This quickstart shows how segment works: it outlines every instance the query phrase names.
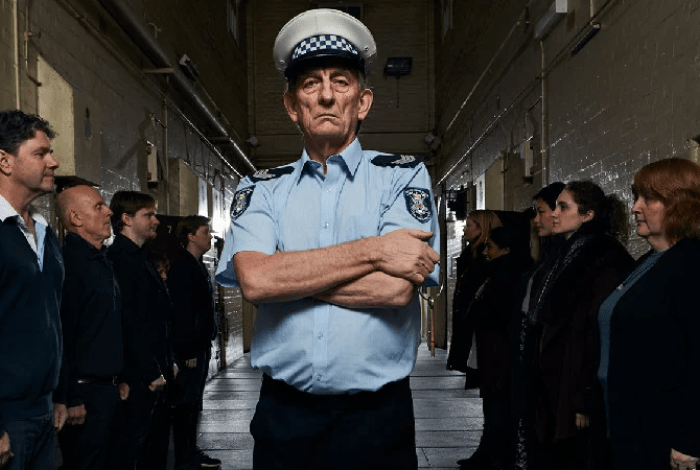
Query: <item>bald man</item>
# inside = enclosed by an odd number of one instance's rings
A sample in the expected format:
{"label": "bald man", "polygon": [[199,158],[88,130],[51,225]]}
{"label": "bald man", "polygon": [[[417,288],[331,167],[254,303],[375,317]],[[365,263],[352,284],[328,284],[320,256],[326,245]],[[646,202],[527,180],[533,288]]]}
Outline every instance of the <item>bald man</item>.
{"label": "bald man", "polygon": [[123,350],[121,320],[121,296],[111,263],[106,257],[103,241],[111,236],[110,219],[111,211],[98,191],[91,186],[75,186],[60,193],[57,199],[60,219],[67,231],[63,252],[66,273],[61,309],[64,349],[59,387],[54,397],[57,406],[67,406],[67,420],[58,437],[63,456],[64,470],[105,468],[111,451],[109,442],[117,442],[114,433],[119,399],[118,378],[123,366]]}

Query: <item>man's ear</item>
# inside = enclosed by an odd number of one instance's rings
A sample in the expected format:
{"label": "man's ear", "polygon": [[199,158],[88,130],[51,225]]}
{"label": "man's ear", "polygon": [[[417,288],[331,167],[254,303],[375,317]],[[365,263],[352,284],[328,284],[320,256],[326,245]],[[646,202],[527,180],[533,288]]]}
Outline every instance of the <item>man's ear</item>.
{"label": "man's ear", "polygon": [[124,212],[121,215],[121,220],[124,226],[129,226],[129,228],[132,224],[132,217],[128,214]]}
{"label": "man's ear", "polygon": [[583,222],[587,222],[591,221],[594,217],[595,216],[595,212],[592,210],[588,210],[583,216]]}
{"label": "man's ear", "polygon": [[369,112],[373,103],[373,94],[372,89],[366,88],[360,91],[358,113],[358,120],[362,121],[365,119]]}
{"label": "man's ear", "polygon": [[74,210],[69,210],[68,215],[68,219],[70,224],[75,227],[80,227],[84,224],[82,224],[82,220],[79,213]]}
{"label": "man's ear", "polygon": [[12,174],[12,163],[11,158],[15,158],[10,154],[0,149],[0,172],[8,176]]}
{"label": "man's ear", "polygon": [[283,94],[283,100],[285,108],[290,118],[294,123],[298,123],[298,118],[299,120],[298,113],[296,107],[297,102],[296,97],[292,92],[288,91]]}

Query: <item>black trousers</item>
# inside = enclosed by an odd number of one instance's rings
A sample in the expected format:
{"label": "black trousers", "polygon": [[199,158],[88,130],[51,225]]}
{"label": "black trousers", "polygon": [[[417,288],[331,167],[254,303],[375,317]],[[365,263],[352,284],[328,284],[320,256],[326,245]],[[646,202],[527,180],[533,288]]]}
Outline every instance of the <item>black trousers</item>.
{"label": "black trousers", "polygon": [[134,470],[137,461],[143,460],[145,443],[150,431],[152,415],[161,392],[151,392],[143,383],[137,382],[130,390],[129,398],[122,403],[124,416],[122,428],[120,432],[122,439],[118,467],[127,470]]}
{"label": "black trousers", "polygon": [[488,461],[493,467],[505,469],[509,467],[512,462],[512,435],[513,431],[510,410],[510,398],[507,394],[502,396],[488,397],[483,397],[484,431],[479,447],[485,446],[488,456]]}
{"label": "black trousers", "polygon": [[253,460],[253,469],[353,469],[388,468],[417,469],[417,459],[415,445],[415,427],[412,398],[408,378],[388,384],[377,392],[361,392],[353,395],[323,396],[301,392],[283,382],[264,376],[259,401],[250,428],[255,441]]}
{"label": "black trousers", "polygon": [[173,382],[176,386],[172,391],[171,399],[173,419],[172,423],[176,465],[189,460],[193,457],[197,448],[196,439],[199,416],[203,402],[203,395],[211,357],[211,348],[196,354],[197,366],[191,369],[182,364],[177,378]]}
{"label": "black trousers", "polygon": [[113,385],[95,384],[79,384],[79,392],[87,412],[85,423],[81,425],[66,425],[58,435],[63,461],[62,470],[101,470],[107,468],[108,461],[114,453],[113,446],[117,436],[117,414],[120,400],[117,387]]}
{"label": "black trousers", "polygon": [[348,469],[391,468],[414,469],[419,465],[416,455],[415,426],[412,398],[408,378],[388,384],[376,392],[362,392],[350,395],[322,396],[301,392],[283,382],[264,376],[258,404],[250,427],[255,443],[253,454],[253,466],[256,470],[282,468],[287,469]]}

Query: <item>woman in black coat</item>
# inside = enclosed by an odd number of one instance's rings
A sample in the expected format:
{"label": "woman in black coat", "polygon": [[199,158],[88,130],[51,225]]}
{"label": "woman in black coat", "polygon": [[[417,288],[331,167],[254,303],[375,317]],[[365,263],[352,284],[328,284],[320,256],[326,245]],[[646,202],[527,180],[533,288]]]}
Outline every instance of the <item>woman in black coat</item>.
{"label": "woman in black coat", "polygon": [[627,221],[623,214],[613,215],[614,199],[606,196],[598,186],[588,181],[570,182],[559,196],[554,214],[553,231],[563,236],[566,240],[542,288],[532,313],[539,323],[539,333],[535,377],[536,398],[535,429],[538,442],[538,469],[569,469],[588,468],[588,442],[603,442],[604,436],[588,434],[591,403],[598,392],[596,378],[599,351],[596,317],[600,304],[630,272],[634,262],[623,246],[611,233],[624,233],[612,223]]}
{"label": "woman in black coat", "polygon": [[507,468],[511,462],[510,448],[512,424],[510,413],[510,346],[507,326],[511,318],[514,306],[515,292],[519,280],[532,263],[531,257],[516,257],[512,250],[516,242],[512,231],[502,226],[492,230],[485,243],[486,277],[484,281],[479,287],[468,309],[467,315],[473,319],[478,357],[482,376],[480,395],[483,399],[484,425],[484,433],[480,444],[484,457],[479,468],[486,469],[500,469]]}
{"label": "woman in black coat", "polygon": [[532,378],[534,374],[536,345],[535,338],[539,337],[536,318],[532,314],[537,308],[536,304],[545,281],[555,262],[562,237],[553,234],[553,212],[556,207],[556,200],[566,185],[561,182],[555,182],[539,190],[533,198],[534,220],[534,227],[540,243],[539,256],[535,264],[522,279],[516,296],[517,302],[510,327],[511,359],[512,366],[511,399],[514,439],[514,470],[537,469],[535,456],[533,423],[534,419],[534,394]]}
{"label": "woman in black coat", "polygon": [[609,430],[614,469],[633,468],[656,470],[672,468],[695,469],[700,455],[700,342],[695,336],[700,330],[700,311],[697,293],[700,281],[700,166],[687,160],[669,159],[647,165],[635,175],[633,189],[635,201],[632,211],[635,217],[637,234],[649,243],[652,250],[640,259],[635,270],[601,306],[598,319],[601,333],[601,358],[598,376],[605,392]]}
{"label": "woman in black coat", "polygon": [[485,272],[484,243],[491,229],[501,226],[501,222],[494,211],[486,210],[476,210],[469,213],[464,231],[464,239],[466,243],[461,254],[457,260],[457,280],[453,298],[452,337],[451,344],[446,366],[448,370],[458,370],[467,374],[466,388],[473,388],[479,385],[475,379],[477,373],[475,369],[469,368],[467,364],[472,346],[473,324],[466,318],[466,311],[473,298],[474,294],[485,278]]}

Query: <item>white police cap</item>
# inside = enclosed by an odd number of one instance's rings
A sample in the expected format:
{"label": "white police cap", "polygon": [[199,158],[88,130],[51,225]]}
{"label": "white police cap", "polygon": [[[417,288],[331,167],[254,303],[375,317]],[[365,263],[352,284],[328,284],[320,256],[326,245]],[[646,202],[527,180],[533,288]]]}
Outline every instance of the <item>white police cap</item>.
{"label": "white police cap", "polygon": [[376,54],[376,44],[370,31],[364,24],[352,16],[348,14],[335,9],[320,9],[309,10],[294,17],[280,31],[275,42],[273,55],[277,70],[289,78],[293,75],[296,67],[307,60],[324,57],[340,58],[348,61],[365,74]]}

